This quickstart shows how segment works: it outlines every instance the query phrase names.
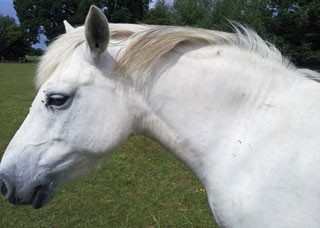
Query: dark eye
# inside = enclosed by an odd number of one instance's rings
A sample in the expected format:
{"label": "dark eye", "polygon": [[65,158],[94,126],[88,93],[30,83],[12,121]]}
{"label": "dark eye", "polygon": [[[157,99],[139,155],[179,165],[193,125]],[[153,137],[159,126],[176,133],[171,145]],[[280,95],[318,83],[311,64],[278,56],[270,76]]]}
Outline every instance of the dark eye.
{"label": "dark eye", "polygon": [[67,96],[56,94],[52,95],[50,95],[47,99],[46,106],[61,106],[65,104],[69,97]]}

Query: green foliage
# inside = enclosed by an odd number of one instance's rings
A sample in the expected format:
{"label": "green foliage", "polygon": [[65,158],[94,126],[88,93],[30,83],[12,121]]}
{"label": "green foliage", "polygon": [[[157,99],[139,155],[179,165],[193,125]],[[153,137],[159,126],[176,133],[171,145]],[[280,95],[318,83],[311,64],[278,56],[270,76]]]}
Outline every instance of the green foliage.
{"label": "green foliage", "polygon": [[158,0],[155,4],[154,8],[151,8],[146,15],[143,20],[143,23],[149,24],[164,25],[169,25],[173,24],[172,18],[172,14],[170,10],[170,8],[166,1],[167,0]]}
{"label": "green foliage", "polygon": [[268,9],[267,5],[267,1],[253,1],[239,0],[235,1],[229,0],[218,0],[214,6],[212,14],[212,24],[213,24],[224,29],[230,28],[231,27],[227,24],[227,20],[229,20],[241,23],[253,28],[257,31],[262,35],[266,33],[266,25],[268,24],[268,20],[272,17],[272,12]]}
{"label": "green foliage", "polygon": [[100,7],[106,7],[105,11],[108,18],[111,22],[118,23],[136,23],[140,22],[148,11],[149,7],[150,0],[134,0],[136,1],[128,0],[103,0],[105,1],[101,1]]}
{"label": "green foliage", "polygon": [[211,0],[175,0],[173,4],[174,19],[174,23],[178,25],[202,27],[202,28],[206,28],[210,27],[210,23],[211,15],[213,8],[213,4]]}
{"label": "green foliage", "polygon": [[3,57],[7,59],[15,59],[19,57],[23,57],[27,52],[29,45],[26,40],[20,28],[16,23],[13,17],[5,16],[0,15],[0,57]]}
{"label": "green foliage", "polygon": [[63,20],[69,20],[73,24],[77,25],[83,24],[86,15],[89,7],[95,1],[85,0],[87,1],[69,0],[67,1],[65,0],[45,1],[39,0],[14,0],[14,6],[21,24],[21,26],[24,30],[30,42],[35,43],[39,42],[40,34],[46,35],[49,41],[50,41],[58,35],[64,33]]}
{"label": "green foliage", "polygon": [[83,24],[89,8],[93,3],[102,9],[103,9],[108,18],[112,22],[117,22],[136,23],[140,21],[148,10],[149,0],[137,0],[139,1],[124,0],[120,1],[116,0],[67,0],[44,1],[42,0],[14,0],[14,6],[21,24],[30,42],[35,43],[39,42],[39,35],[43,34],[47,36],[49,42],[59,35],[64,33],[63,20],[66,20],[73,25],[81,25]]}
{"label": "green foliage", "polygon": [[41,56],[42,55],[44,51],[40,48],[30,48],[28,52],[28,55],[33,56]]}
{"label": "green foliage", "polygon": [[276,37],[275,42],[293,61],[299,65],[310,66],[315,66],[319,67],[320,63],[320,12],[320,2],[316,0],[310,1],[303,1],[288,1],[284,2],[280,5],[274,2],[273,8],[275,16],[271,20],[272,26],[269,27],[269,32]]}

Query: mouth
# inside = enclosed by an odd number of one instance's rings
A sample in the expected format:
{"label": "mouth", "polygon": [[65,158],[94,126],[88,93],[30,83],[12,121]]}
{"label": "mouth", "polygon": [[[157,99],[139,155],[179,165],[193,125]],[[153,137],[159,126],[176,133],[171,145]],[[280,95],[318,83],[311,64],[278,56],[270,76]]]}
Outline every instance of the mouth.
{"label": "mouth", "polygon": [[8,198],[9,202],[15,205],[31,205],[34,209],[38,209],[42,207],[46,204],[53,198],[55,194],[54,189],[55,189],[55,185],[52,181],[51,183],[44,185],[40,185],[35,188],[33,196],[28,200],[25,200],[18,197],[13,194]]}
{"label": "mouth", "polygon": [[52,199],[54,195],[52,190],[50,187],[50,183],[48,186],[44,185],[41,185],[37,187],[36,188],[34,196],[32,198],[32,206],[34,209],[38,209],[42,207],[46,204]]}

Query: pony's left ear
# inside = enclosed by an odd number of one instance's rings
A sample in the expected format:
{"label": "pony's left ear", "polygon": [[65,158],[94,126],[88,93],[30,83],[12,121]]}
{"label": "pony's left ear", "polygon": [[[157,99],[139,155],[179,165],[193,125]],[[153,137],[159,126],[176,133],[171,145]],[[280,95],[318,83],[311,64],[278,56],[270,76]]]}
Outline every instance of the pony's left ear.
{"label": "pony's left ear", "polygon": [[74,31],[74,27],[72,27],[65,19],[63,22],[65,27],[66,33],[68,33],[72,31],[73,29]]}
{"label": "pony's left ear", "polygon": [[92,5],[89,10],[85,23],[85,35],[87,43],[93,56],[96,57],[102,54],[107,48],[110,38],[110,33],[107,19],[100,9],[93,5]]}

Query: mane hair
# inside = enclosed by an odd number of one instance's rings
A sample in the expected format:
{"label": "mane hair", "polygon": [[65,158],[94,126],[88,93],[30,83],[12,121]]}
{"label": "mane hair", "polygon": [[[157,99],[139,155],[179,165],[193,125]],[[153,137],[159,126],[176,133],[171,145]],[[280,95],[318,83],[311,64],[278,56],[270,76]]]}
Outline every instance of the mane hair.
{"label": "mane hair", "polygon": [[[110,24],[111,38],[111,42],[119,40],[124,43],[122,48],[116,58],[117,63],[114,69],[115,72],[124,75],[140,72],[150,72],[159,60],[179,45],[187,44],[192,45],[205,45],[210,46],[214,45],[233,46],[240,49],[254,53],[259,56],[270,59],[279,64],[283,64],[286,67],[296,69],[280,52],[276,47],[264,40],[252,30],[241,25],[233,23],[234,33],[221,32],[217,31],[184,27],[162,26],[134,25],[126,24]],[[71,32],[62,35],[55,40],[49,47],[41,59],[37,72],[36,83],[38,88],[48,79],[59,65],[63,64],[67,61],[78,46],[85,42],[84,26],[77,28]],[[318,73],[311,71],[301,70],[300,74],[304,75],[314,80],[320,81],[320,77]]]}
{"label": "mane hair", "polygon": [[131,42],[121,51],[123,53],[118,61],[118,70],[124,74],[128,73],[146,71],[150,71],[160,59],[180,44],[201,45],[221,45],[238,47],[240,49],[254,53],[264,58],[269,58],[281,63],[288,67],[292,64],[285,58],[275,46],[263,40],[257,33],[250,29],[235,23],[231,23],[236,33],[230,33],[211,30],[184,27],[162,26],[156,26],[133,35],[131,38]]}
{"label": "mane hair", "polygon": [[303,69],[298,69],[298,72],[302,75],[315,81],[320,82],[320,74],[319,72],[308,69],[302,68]]}

